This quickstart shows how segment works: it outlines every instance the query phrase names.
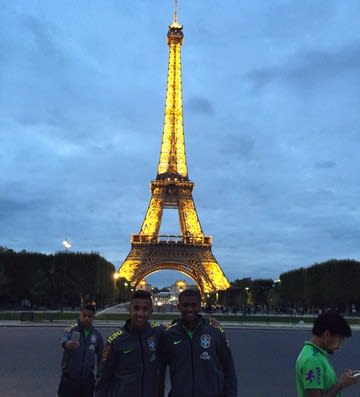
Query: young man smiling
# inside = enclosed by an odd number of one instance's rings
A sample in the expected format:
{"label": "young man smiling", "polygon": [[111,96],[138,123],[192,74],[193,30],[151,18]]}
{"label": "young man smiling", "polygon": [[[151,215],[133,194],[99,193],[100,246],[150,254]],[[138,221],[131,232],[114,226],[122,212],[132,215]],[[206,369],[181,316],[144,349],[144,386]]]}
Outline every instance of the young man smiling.
{"label": "young man smiling", "polygon": [[313,335],[311,341],[305,342],[304,346],[297,359],[296,366],[296,375],[297,393],[298,397],[341,397],[341,390],[355,383],[356,379],[350,371],[343,372],[338,379],[328,356],[341,347],[343,341],[352,335],[350,327],[344,318],[335,312],[330,311],[322,314],[315,319],[312,331]]}
{"label": "young man smiling", "polygon": [[232,357],[228,342],[221,327],[217,328],[210,325],[208,319],[204,318],[199,314],[201,307],[201,300],[199,291],[189,289],[182,292],[179,296],[178,308],[181,314],[181,318],[165,331],[161,337],[159,351],[161,363],[161,372],[163,373],[166,365],[169,365],[170,372],[171,388],[169,396],[184,397],[192,396],[197,397],[237,397],[237,381]]}
{"label": "young man smiling", "polygon": [[158,388],[158,364],[157,347],[159,336],[164,331],[164,326],[156,323],[148,321],[152,313],[152,301],[150,292],[138,290],[132,294],[129,311],[130,317],[123,327],[114,332],[107,340],[100,368],[100,376],[96,384],[95,393],[95,397],[153,397],[157,396]]}

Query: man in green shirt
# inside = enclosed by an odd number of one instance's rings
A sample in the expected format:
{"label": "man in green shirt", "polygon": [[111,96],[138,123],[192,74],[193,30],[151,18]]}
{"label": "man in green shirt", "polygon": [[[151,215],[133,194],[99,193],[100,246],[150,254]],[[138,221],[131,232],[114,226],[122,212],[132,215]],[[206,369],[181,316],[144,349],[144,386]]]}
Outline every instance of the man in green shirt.
{"label": "man in green shirt", "polygon": [[341,390],[356,383],[357,378],[353,376],[351,371],[342,372],[338,380],[328,355],[332,354],[341,347],[343,340],[351,336],[351,329],[346,320],[336,312],[329,311],[322,314],[315,319],[312,331],[312,341],[306,342],[296,361],[296,373],[297,397],[341,397]]}

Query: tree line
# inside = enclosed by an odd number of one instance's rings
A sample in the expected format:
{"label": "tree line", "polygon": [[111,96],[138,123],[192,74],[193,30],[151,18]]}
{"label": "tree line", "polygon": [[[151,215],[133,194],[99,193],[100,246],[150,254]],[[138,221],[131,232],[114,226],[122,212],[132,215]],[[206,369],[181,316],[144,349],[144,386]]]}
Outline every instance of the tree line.
{"label": "tree line", "polygon": [[[31,306],[53,308],[78,307],[83,300],[94,299],[100,307],[128,300],[131,293],[131,287],[127,280],[114,279],[115,266],[97,253],[68,252],[64,251],[49,255],[24,251],[16,252],[7,248],[0,247],[0,307],[14,307],[30,302]],[[207,297],[208,304],[216,303],[230,307],[262,307],[266,310],[275,309],[284,312],[291,310],[307,312],[330,307],[349,314],[355,306],[360,309],[360,262],[349,259],[338,260],[332,259],[325,262],[314,264],[307,268],[300,268],[281,274],[278,280],[242,278],[233,281],[229,289],[212,294]]]}
{"label": "tree line", "polygon": [[16,252],[10,249],[0,247],[0,305],[4,307],[31,306],[52,308],[79,307],[83,300],[95,300],[99,306],[103,306],[113,301],[115,290],[114,276],[115,268],[112,264],[96,253],[66,252],[60,252],[48,255],[24,251]]}
{"label": "tree line", "polygon": [[325,262],[313,264],[307,268],[300,268],[281,274],[278,280],[266,279],[256,279],[246,278],[235,280],[229,289],[221,293],[221,303],[228,305],[247,306],[245,305],[262,306],[276,308],[280,311],[287,311],[292,310],[305,313],[330,308],[349,313],[356,308],[360,309],[360,262],[352,259],[344,259],[340,260],[332,259]]}

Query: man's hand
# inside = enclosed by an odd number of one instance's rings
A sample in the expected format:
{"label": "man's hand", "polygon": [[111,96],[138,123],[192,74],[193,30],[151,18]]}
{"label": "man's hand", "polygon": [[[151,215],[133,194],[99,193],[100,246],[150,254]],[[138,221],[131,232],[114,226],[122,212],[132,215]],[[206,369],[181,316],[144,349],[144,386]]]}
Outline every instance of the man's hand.
{"label": "man's hand", "polygon": [[306,396],[309,397],[336,397],[341,391],[343,389],[356,383],[357,382],[357,378],[356,377],[352,375],[350,370],[343,372],[339,377],[337,383],[329,390],[325,392],[321,390],[317,389],[310,389],[306,390]]}
{"label": "man's hand", "polygon": [[339,376],[337,384],[338,383],[343,388],[345,388],[356,383],[357,383],[357,377],[353,376],[350,370],[344,372]]}
{"label": "man's hand", "polygon": [[79,348],[80,344],[78,341],[68,340],[65,344],[65,346],[64,344],[65,349],[70,350],[75,350]]}

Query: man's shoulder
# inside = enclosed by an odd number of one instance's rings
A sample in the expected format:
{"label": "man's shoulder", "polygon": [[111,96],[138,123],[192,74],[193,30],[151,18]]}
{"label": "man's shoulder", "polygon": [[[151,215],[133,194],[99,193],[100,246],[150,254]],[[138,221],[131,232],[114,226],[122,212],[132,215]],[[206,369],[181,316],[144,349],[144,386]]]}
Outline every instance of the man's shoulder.
{"label": "man's shoulder", "polygon": [[305,343],[301,351],[300,352],[296,362],[297,368],[305,367],[310,365],[319,364],[327,362],[327,360],[322,352],[314,345],[309,343]]}
{"label": "man's shoulder", "polygon": [[319,357],[323,358],[324,357],[324,353],[321,348],[310,342],[305,342],[300,354],[300,355],[304,356],[315,357]]}
{"label": "man's shoulder", "polygon": [[107,341],[107,344],[112,344],[116,343],[119,339],[124,338],[124,337],[126,334],[125,330],[122,328],[120,328],[116,330],[109,336],[108,337],[106,341]]}
{"label": "man's shoulder", "polygon": [[202,322],[201,327],[202,330],[207,332],[213,335],[214,337],[219,336],[219,337],[224,336],[225,332],[222,324],[220,323],[211,323],[210,319],[208,318],[203,318]]}
{"label": "man's shoulder", "polygon": [[166,327],[162,324],[157,321],[153,320],[149,322],[150,329],[152,329],[154,331],[161,331],[165,329]]}
{"label": "man's shoulder", "polygon": [[180,320],[179,319],[175,319],[171,324],[167,325],[164,329],[164,335],[168,335],[169,337],[172,335],[176,334],[179,330],[181,326]]}
{"label": "man's shoulder", "polygon": [[75,322],[65,328],[64,331],[67,332],[72,332],[74,330],[78,330],[79,328],[79,326],[77,322]]}

